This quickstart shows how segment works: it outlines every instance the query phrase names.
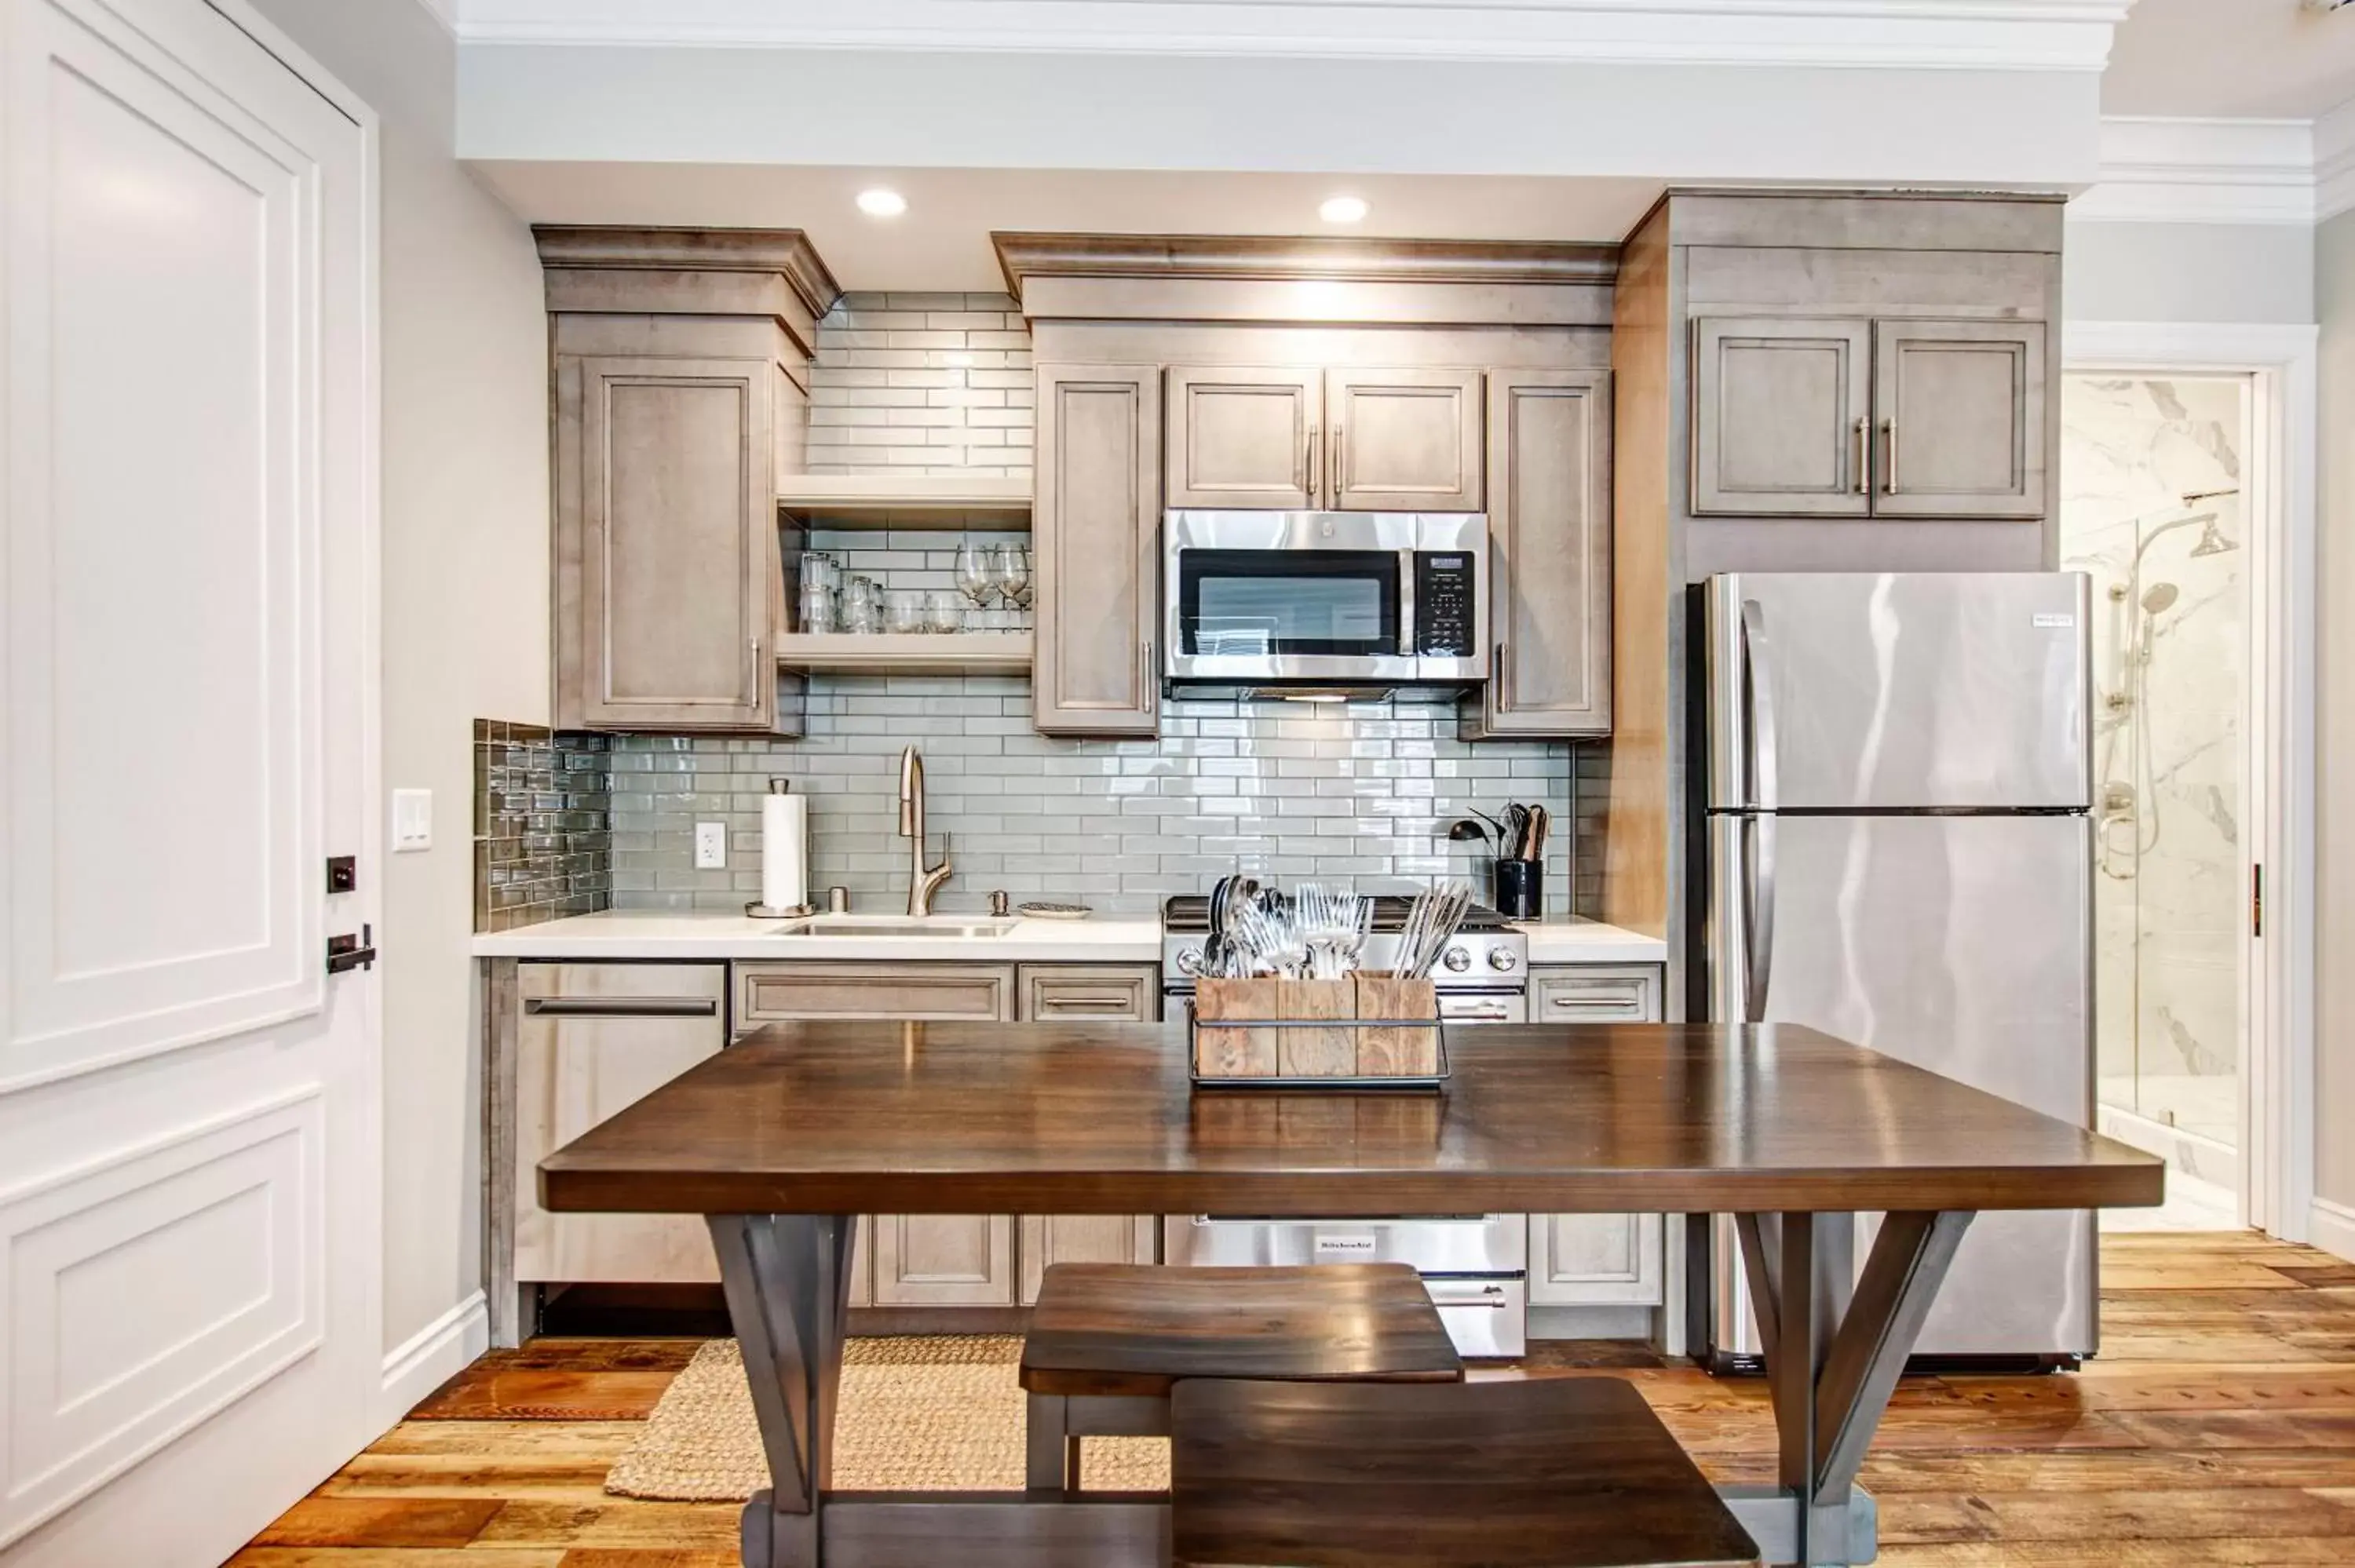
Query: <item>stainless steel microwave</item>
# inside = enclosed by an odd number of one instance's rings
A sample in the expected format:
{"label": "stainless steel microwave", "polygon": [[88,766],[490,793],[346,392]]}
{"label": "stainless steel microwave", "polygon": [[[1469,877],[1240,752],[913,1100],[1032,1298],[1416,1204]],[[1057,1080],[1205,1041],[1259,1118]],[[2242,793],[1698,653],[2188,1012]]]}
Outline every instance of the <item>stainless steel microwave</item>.
{"label": "stainless steel microwave", "polygon": [[1163,577],[1166,674],[1174,682],[1470,683],[1486,677],[1489,623],[1488,520],[1482,514],[1279,511],[1173,510],[1165,514]]}

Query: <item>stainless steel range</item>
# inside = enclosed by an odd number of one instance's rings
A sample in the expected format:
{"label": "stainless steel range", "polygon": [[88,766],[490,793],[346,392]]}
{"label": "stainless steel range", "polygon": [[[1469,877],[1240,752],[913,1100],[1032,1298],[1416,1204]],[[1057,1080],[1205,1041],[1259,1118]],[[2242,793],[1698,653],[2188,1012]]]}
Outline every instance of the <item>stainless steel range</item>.
{"label": "stainless steel range", "polygon": [[[1327,1220],[1273,1219],[1250,1215],[1170,1216],[1165,1219],[1164,1260],[1171,1266],[1305,1265],[1350,1262],[1406,1262],[1417,1267],[1460,1353],[1469,1357],[1519,1357],[1527,1344],[1527,1218],[1520,1214],[1441,1214]],[[1527,938],[1491,908],[1475,907],[1433,971],[1442,1016],[1455,1025],[1527,1021]],[[1207,900],[1197,895],[1167,899],[1163,913],[1164,1014],[1175,1017],[1192,996],[1209,927]],[[1385,969],[1396,948],[1410,900],[1384,896],[1376,900],[1375,928],[1361,960],[1368,969]]]}

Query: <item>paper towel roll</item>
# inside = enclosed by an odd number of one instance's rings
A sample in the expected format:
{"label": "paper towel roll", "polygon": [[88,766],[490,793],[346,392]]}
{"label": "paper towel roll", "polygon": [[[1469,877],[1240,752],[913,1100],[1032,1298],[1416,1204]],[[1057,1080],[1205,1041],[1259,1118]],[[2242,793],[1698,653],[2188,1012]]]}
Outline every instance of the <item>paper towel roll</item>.
{"label": "paper towel roll", "polygon": [[806,797],[778,791],[762,798],[762,904],[775,910],[799,906],[807,903]]}

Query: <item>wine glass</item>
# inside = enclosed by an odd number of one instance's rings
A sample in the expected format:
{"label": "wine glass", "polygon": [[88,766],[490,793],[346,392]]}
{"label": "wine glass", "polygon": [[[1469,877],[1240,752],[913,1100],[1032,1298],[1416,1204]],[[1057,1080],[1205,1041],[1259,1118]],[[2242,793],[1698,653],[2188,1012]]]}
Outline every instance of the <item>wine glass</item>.
{"label": "wine glass", "polygon": [[956,585],[966,599],[976,609],[985,607],[994,586],[991,552],[987,546],[976,545],[971,538],[962,540],[955,556],[954,567]]}
{"label": "wine glass", "polygon": [[1029,602],[1028,591],[1030,567],[1028,552],[1019,545],[1007,543],[996,546],[993,551],[991,575],[998,590],[1009,607],[1027,608]]}

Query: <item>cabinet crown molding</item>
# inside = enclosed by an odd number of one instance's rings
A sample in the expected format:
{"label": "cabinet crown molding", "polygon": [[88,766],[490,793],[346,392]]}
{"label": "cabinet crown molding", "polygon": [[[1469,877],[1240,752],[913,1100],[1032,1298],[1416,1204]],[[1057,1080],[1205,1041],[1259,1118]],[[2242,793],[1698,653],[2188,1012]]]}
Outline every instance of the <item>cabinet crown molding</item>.
{"label": "cabinet crown molding", "polygon": [[1064,278],[1511,284],[1611,284],[1617,275],[1619,247],[1608,244],[1304,236],[1191,236],[996,232],[991,238],[1009,290],[1018,300],[1029,278]]}
{"label": "cabinet crown molding", "polygon": [[533,232],[543,268],[578,270],[733,272],[774,274],[783,278],[813,317],[824,316],[844,291],[803,230],[795,229],[731,229],[617,226],[534,226]]}

